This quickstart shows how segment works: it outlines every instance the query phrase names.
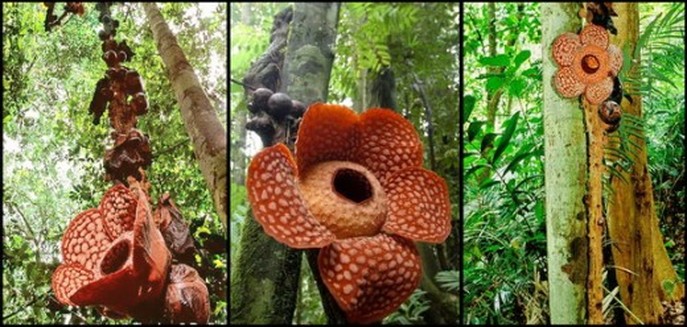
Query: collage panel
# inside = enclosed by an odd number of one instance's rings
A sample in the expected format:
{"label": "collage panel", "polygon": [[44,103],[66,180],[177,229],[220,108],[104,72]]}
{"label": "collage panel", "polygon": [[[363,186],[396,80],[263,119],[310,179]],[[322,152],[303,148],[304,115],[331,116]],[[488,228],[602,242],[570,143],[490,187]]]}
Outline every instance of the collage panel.
{"label": "collage panel", "polygon": [[631,3],[589,2],[581,3],[465,3],[464,12],[462,119],[463,216],[463,265],[462,306],[465,324],[684,324],[685,138],[684,3]]}
{"label": "collage panel", "polygon": [[460,324],[459,124],[459,3],[232,3],[230,8],[231,50],[231,113],[230,324]]}
{"label": "collage panel", "polygon": [[227,25],[228,3],[24,2],[2,2],[2,325],[209,324],[224,325],[228,324],[227,295],[228,280],[227,197]]}

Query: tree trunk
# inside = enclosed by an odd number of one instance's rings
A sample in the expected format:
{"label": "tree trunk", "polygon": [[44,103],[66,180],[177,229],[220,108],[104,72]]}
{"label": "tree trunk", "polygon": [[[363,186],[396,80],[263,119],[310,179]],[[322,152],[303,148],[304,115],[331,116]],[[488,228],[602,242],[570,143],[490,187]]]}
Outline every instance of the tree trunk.
{"label": "tree trunk", "polygon": [[[615,265],[624,268],[616,270],[617,278],[623,303],[645,324],[656,324],[660,314],[663,310],[660,301],[682,298],[685,286],[680,282],[667,254],[658,225],[658,218],[655,212],[651,180],[647,167],[647,149],[644,140],[632,136],[628,136],[636,143],[642,146],[631,169],[630,174],[622,172],[629,184],[615,177],[612,182],[613,192],[608,211],[609,233],[613,243],[612,252]],[[639,34],[638,3],[619,3],[613,6],[618,15],[614,20],[619,34],[615,37],[611,36],[611,41],[626,52],[634,54]],[[632,103],[624,99],[621,106],[625,114],[642,116],[642,98],[634,94]],[[640,72],[640,58],[636,57],[632,62],[623,63],[631,66],[628,76],[638,76]],[[630,323],[639,323],[630,315],[626,315],[626,321]],[[637,89],[636,85],[625,89]],[[664,284],[674,285],[666,288]],[[625,269],[634,272],[629,274]]]}
{"label": "tree trunk", "polygon": [[[301,101],[307,106],[315,102],[326,102],[331,71],[334,59],[333,47],[335,43],[340,4],[336,3],[295,3],[294,8],[294,16],[289,38],[284,66],[282,89],[294,99]],[[328,324],[346,324],[345,315],[329,292],[320,276],[317,259],[320,249],[307,250],[307,258],[319,291],[324,309],[328,319]],[[312,67],[318,67],[314,71]]]}
{"label": "tree trunk", "polygon": [[580,6],[575,3],[543,3],[541,6],[542,32],[544,99],[545,177],[547,242],[550,320],[551,324],[585,324],[586,303],[585,288],[588,266],[587,248],[588,248],[585,208],[583,201],[585,193],[587,156],[583,115],[578,99],[566,99],[559,96],[552,86],[552,79],[557,67],[551,55],[551,45],[556,37],[562,33],[579,30],[580,21],[577,15]]}
{"label": "tree trunk", "polygon": [[[329,79],[334,57],[332,49],[335,41],[339,4],[298,4],[276,15],[272,36],[272,43],[263,59],[277,58],[276,62],[265,62],[255,67],[243,81],[250,80],[252,85],[262,85],[286,93],[293,99],[301,101],[307,106],[314,102],[326,102]],[[291,249],[264,234],[259,224],[250,217],[245,224],[240,246],[241,250],[239,262],[234,272],[231,310],[234,314],[232,323],[257,323],[292,324],[299,284],[300,267],[303,251]],[[317,272],[316,256],[319,250],[308,250],[309,258],[314,257],[315,261],[309,261],[322,296],[325,309],[330,323],[345,323],[343,315],[330,314],[339,307],[328,293]],[[286,143],[293,150],[294,134],[298,131],[290,126],[278,126],[278,131],[267,144]],[[280,56],[284,48],[287,48],[285,57]],[[281,66],[283,57],[283,67],[276,69],[269,69],[275,66]],[[268,77],[269,81],[259,77]],[[284,39],[288,34],[288,42]],[[254,290],[262,290],[258,294]],[[273,73],[265,74],[268,70]]]}
{"label": "tree trunk", "polygon": [[170,82],[179,103],[184,124],[191,140],[198,163],[212,197],[216,211],[226,229],[228,208],[226,179],[227,171],[227,149],[226,132],[219,120],[216,111],[202,87],[198,78],[183,51],[154,3],[142,3],[159,53],[167,70]]}
{"label": "tree trunk", "polygon": [[[231,322],[235,324],[292,324],[300,276],[301,252],[292,249],[267,236],[259,224],[252,216],[252,212],[248,212],[243,228],[239,244],[238,263],[234,265],[231,282],[232,295],[230,304]],[[265,87],[275,91],[281,83],[280,73],[283,69],[283,51],[286,47],[288,30],[292,20],[293,11],[292,7],[288,7],[275,15],[269,46],[265,53],[255,60],[243,80],[247,84],[253,87]],[[278,124],[274,122],[275,133],[258,133],[265,146],[287,141],[287,126],[283,123]]]}

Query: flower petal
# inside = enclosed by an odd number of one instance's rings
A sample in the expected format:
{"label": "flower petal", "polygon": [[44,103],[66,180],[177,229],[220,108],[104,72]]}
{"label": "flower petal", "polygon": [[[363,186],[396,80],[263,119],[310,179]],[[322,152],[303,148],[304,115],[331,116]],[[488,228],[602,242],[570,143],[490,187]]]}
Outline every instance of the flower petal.
{"label": "flower petal", "polygon": [[571,33],[564,33],[557,37],[552,45],[552,55],[554,59],[559,66],[570,66],[573,60],[574,55],[582,45],[579,39],[578,35]]}
{"label": "flower petal", "polygon": [[82,267],[90,271],[94,271],[102,254],[109,248],[111,241],[103,223],[103,219],[100,210],[96,209],[89,209],[77,215],[70,223],[63,235],[61,249],[64,260],[66,264],[77,263]]}
{"label": "flower petal", "polygon": [[623,54],[619,47],[615,45],[611,44],[608,48],[608,52],[610,61],[610,66],[611,72],[613,76],[617,76],[623,64]]}
{"label": "flower petal", "polygon": [[57,298],[61,303],[74,306],[75,305],[69,298],[79,289],[93,280],[93,273],[90,271],[85,269],[79,264],[71,263],[73,264],[62,264],[53,272],[51,286]]}
{"label": "flower petal", "polygon": [[277,240],[293,248],[318,248],[329,244],[335,239],[334,235],[317,221],[308,211],[296,185],[295,172],[296,168],[289,150],[285,145],[280,143],[274,146],[264,149],[253,158],[249,166],[247,181],[248,196],[255,218],[262,226],[265,232]]}
{"label": "flower petal", "polygon": [[559,94],[563,97],[567,98],[574,97],[578,96],[583,93],[585,86],[577,79],[573,70],[571,67],[565,67],[558,70],[554,76],[553,80],[555,88]]}
{"label": "flower petal", "polygon": [[598,25],[592,24],[587,24],[580,33],[580,39],[583,45],[588,45],[592,44],[604,49],[608,48],[609,43],[609,37],[608,33],[606,29]]}
{"label": "flower petal", "polygon": [[124,232],[132,230],[135,218],[136,204],[135,196],[131,190],[121,184],[117,184],[109,189],[103,196],[99,207],[103,212],[106,229],[111,239],[115,239]]}
{"label": "flower petal", "polygon": [[365,166],[372,171],[385,188],[388,179],[394,172],[405,168],[422,166],[423,158],[422,144],[413,125],[399,114],[391,110],[378,108],[368,110],[360,116],[360,122],[358,128],[359,143],[352,160]]}
{"label": "flower petal", "polygon": [[315,103],[308,108],[300,124],[296,144],[296,157],[299,175],[313,165],[324,161],[337,160],[348,161],[355,144],[355,131],[354,126],[359,119],[356,113],[344,106],[319,103]]}
{"label": "flower petal", "polygon": [[326,247],[321,250],[318,257],[318,265],[325,284],[341,308],[346,313],[348,321],[352,323],[368,323],[380,320],[397,309],[412,293],[417,287],[422,277],[419,256],[414,244],[410,241],[394,235],[387,235],[382,233],[372,237],[359,237],[346,239]]}
{"label": "flower petal", "polygon": [[443,178],[431,171],[420,168],[413,168],[400,171],[393,175],[389,182],[387,193],[389,201],[389,216],[382,229],[386,232],[399,235],[413,240],[434,243],[441,243],[445,241],[451,231],[450,210],[450,204],[447,186]]}
{"label": "flower petal", "polygon": [[590,103],[595,105],[600,104],[605,100],[610,97],[613,90],[613,80],[611,77],[607,77],[607,78],[598,83],[588,86],[585,91],[585,97]]}
{"label": "flower petal", "polygon": [[136,218],[133,228],[133,268],[136,273],[146,276],[147,287],[139,293],[140,296],[147,296],[147,294],[159,294],[163,288],[171,262],[171,254],[168,249],[161,233],[154,223],[146,194],[139,188],[138,195],[136,213]]}
{"label": "flower petal", "polygon": [[138,296],[138,291],[147,288],[145,277],[135,275],[131,265],[130,264],[125,266],[121,269],[92,281],[79,288],[70,296],[70,300],[79,306],[96,305],[103,305],[119,313],[127,313],[131,310],[129,309],[146,299]]}

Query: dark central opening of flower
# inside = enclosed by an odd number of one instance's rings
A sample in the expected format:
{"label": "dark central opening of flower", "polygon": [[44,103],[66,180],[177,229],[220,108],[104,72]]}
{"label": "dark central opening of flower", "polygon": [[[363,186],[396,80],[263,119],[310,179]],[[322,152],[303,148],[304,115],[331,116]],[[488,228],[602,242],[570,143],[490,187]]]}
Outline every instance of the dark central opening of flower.
{"label": "dark central opening of flower", "polygon": [[129,256],[129,241],[121,241],[112,247],[102,260],[101,267],[103,274],[109,274],[114,272],[120,269],[126,262]]}
{"label": "dark central opening of flower", "polygon": [[360,203],[372,197],[373,194],[371,185],[365,175],[355,170],[344,168],[337,171],[333,183],[333,188],[338,194],[356,203]]}
{"label": "dark central opening of flower", "polygon": [[582,58],[582,68],[586,73],[591,74],[595,73],[599,68],[600,66],[599,60],[594,56],[592,55],[587,55]]}

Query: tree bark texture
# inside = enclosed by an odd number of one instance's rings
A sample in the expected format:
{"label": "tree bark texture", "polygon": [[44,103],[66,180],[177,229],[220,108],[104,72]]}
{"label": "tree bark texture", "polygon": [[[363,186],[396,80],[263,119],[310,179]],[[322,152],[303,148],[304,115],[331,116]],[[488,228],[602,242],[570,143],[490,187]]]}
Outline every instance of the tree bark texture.
{"label": "tree bark texture", "polygon": [[588,253],[589,265],[587,280],[587,300],[588,324],[603,324],[603,279],[602,275],[604,262],[602,248],[604,219],[603,214],[603,180],[604,166],[603,162],[606,137],[604,130],[606,125],[600,119],[598,112],[598,105],[591,104],[583,99],[585,124],[587,132],[588,168],[586,203],[587,207],[587,230],[589,249]]}
{"label": "tree bark texture", "polygon": [[[292,25],[288,41],[281,86],[281,91],[287,93],[293,99],[297,99],[307,106],[316,102],[326,102],[331,71],[334,59],[334,46],[336,38],[340,3],[295,3]],[[320,249],[307,250],[307,258],[319,291],[328,320],[328,324],[346,324],[345,315],[329,292],[320,276],[316,258],[319,253]]]}
{"label": "tree bark texture", "polygon": [[226,229],[228,208],[227,193],[227,138],[226,131],[219,121],[217,114],[192,67],[157,7],[154,3],[142,3],[159,53],[167,70],[169,79],[181,109],[181,113],[186,130],[193,144],[194,151],[200,168],[212,197],[215,209]]}
{"label": "tree bark texture", "polygon": [[574,3],[545,3],[541,4],[544,96],[545,181],[549,298],[551,324],[584,324],[586,309],[585,286],[588,269],[586,222],[585,208],[583,200],[585,194],[587,158],[583,116],[578,99],[567,99],[559,96],[553,87],[552,79],[557,67],[551,55],[551,45],[556,37],[564,32],[576,32],[581,26],[578,16],[579,5]]}
{"label": "tree bark texture", "polygon": [[[645,141],[630,135],[631,140],[642,146],[631,169],[630,173],[622,172],[629,184],[618,178],[612,180],[613,192],[608,211],[609,233],[613,243],[612,252],[615,265],[623,268],[616,271],[622,302],[645,324],[656,324],[662,311],[661,300],[680,299],[684,294],[684,285],[680,282],[667,254],[660,231],[654,204],[652,184],[647,165],[647,150]],[[611,37],[611,42],[617,45],[626,53],[634,54],[639,35],[638,3],[619,3],[613,7],[619,16],[613,19],[619,35]],[[633,94],[631,103],[624,98],[621,105],[624,114],[642,116],[642,98]],[[632,61],[623,64],[631,65],[627,75],[639,77],[641,58],[637,57]],[[627,313],[625,320],[629,323],[640,323]],[[625,89],[637,89],[636,85]]]}

